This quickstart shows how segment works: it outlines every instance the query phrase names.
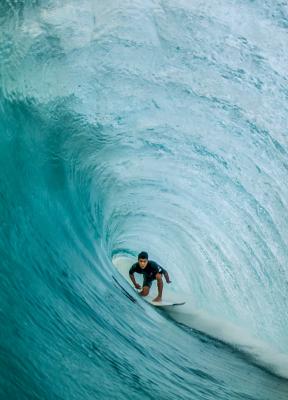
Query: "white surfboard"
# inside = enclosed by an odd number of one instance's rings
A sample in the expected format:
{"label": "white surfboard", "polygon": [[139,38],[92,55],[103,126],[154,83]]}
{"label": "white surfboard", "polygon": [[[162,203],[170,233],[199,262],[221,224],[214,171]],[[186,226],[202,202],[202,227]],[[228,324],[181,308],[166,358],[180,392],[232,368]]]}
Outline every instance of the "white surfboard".
{"label": "white surfboard", "polygon": [[146,297],[143,297],[144,299],[145,300],[154,306],[159,307],[166,307],[173,306],[184,305],[185,303],[185,301],[168,301],[163,300],[160,302],[155,302],[145,298]]}
{"label": "white surfboard", "polygon": [[[177,296],[170,290],[167,287],[167,285],[164,286],[163,291],[163,296],[162,301],[158,302],[154,302],[153,300],[157,295],[158,291],[157,290],[156,280],[151,288],[148,296],[142,297],[145,301],[154,306],[159,307],[166,307],[177,306],[185,304],[185,301]],[[140,292],[136,289],[135,289],[133,284],[129,276],[129,270],[133,262],[131,258],[125,257],[115,257],[112,261],[115,266],[120,273],[127,281],[138,294]],[[141,280],[143,279],[140,274],[135,274],[139,281],[139,276]]]}

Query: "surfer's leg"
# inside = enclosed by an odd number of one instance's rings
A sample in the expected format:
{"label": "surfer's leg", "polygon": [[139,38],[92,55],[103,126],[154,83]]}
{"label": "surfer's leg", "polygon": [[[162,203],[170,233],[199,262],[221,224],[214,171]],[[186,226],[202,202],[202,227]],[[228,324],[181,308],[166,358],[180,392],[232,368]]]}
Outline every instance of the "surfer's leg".
{"label": "surfer's leg", "polygon": [[142,291],[138,293],[142,296],[147,296],[149,294],[150,288],[149,286],[143,286]]}
{"label": "surfer's leg", "polygon": [[143,285],[142,290],[139,294],[142,296],[146,296],[148,295],[152,284],[152,280],[151,280],[145,276],[143,276]]}
{"label": "surfer's leg", "polygon": [[162,299],[163,285],[162,274],[158,273],[156,275],[157,282],[158,294],[158,296],[157,297],[152,300],[156,302],[163,300]]}

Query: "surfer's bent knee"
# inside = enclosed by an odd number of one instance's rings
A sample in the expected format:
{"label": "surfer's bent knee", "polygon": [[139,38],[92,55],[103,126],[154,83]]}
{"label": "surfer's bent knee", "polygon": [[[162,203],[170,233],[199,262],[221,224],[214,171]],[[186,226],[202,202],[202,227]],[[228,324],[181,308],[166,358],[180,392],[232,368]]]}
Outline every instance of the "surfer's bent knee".
{"label": "surfer's bent knee", "polygon": [[160,280],[162,280],[162,274],[161,273],[157,273],[156,276],[157,281]]}
{"label": "surfer's bent knee", "polygon": [[148,286],[144,286],[141,292],[140,293],[141,296],[147,296],[149,293],[150,288]]}

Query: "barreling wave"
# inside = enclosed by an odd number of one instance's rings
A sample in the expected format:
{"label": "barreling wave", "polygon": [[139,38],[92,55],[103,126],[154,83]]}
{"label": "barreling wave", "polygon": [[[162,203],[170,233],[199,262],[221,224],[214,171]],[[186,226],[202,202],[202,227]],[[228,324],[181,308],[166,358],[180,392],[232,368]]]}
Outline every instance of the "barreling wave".
{"label": "barreling wave", "polygon": [[[288,213],[286,116],[287,112],[287,10],[281,2],[221,2],[214,6],[182,1],[107,2],[98,4],[90,0],[41,3],[32,0],[28,2],[4,1],[0,6],[2,37],[0,48],[0,187],[1,319],[0,390],[5,398],[38,399],[142,398],[222,399],[224,393],[229,400],[244,398],[287,398],[287,382],[272,375],[288,379],[287,316],[287,243]],[[132,259],[143,248],[170,272],[174,290],[191,299],[188,319],[160,313],[141,301],[114,268],[111,258],[124,255]],[[174,320],[184,323],[193,329],[181,328]]]}

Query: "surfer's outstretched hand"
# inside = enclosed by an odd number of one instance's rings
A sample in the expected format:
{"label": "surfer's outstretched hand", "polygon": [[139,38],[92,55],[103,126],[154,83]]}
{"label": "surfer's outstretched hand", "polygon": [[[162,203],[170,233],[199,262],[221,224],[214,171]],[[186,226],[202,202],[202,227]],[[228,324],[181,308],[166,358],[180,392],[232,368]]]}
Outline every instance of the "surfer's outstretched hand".
{"label": "surfer's outstretched hand", "polygon": [[173,282],[170,280],[165,281],[169,284]]}

